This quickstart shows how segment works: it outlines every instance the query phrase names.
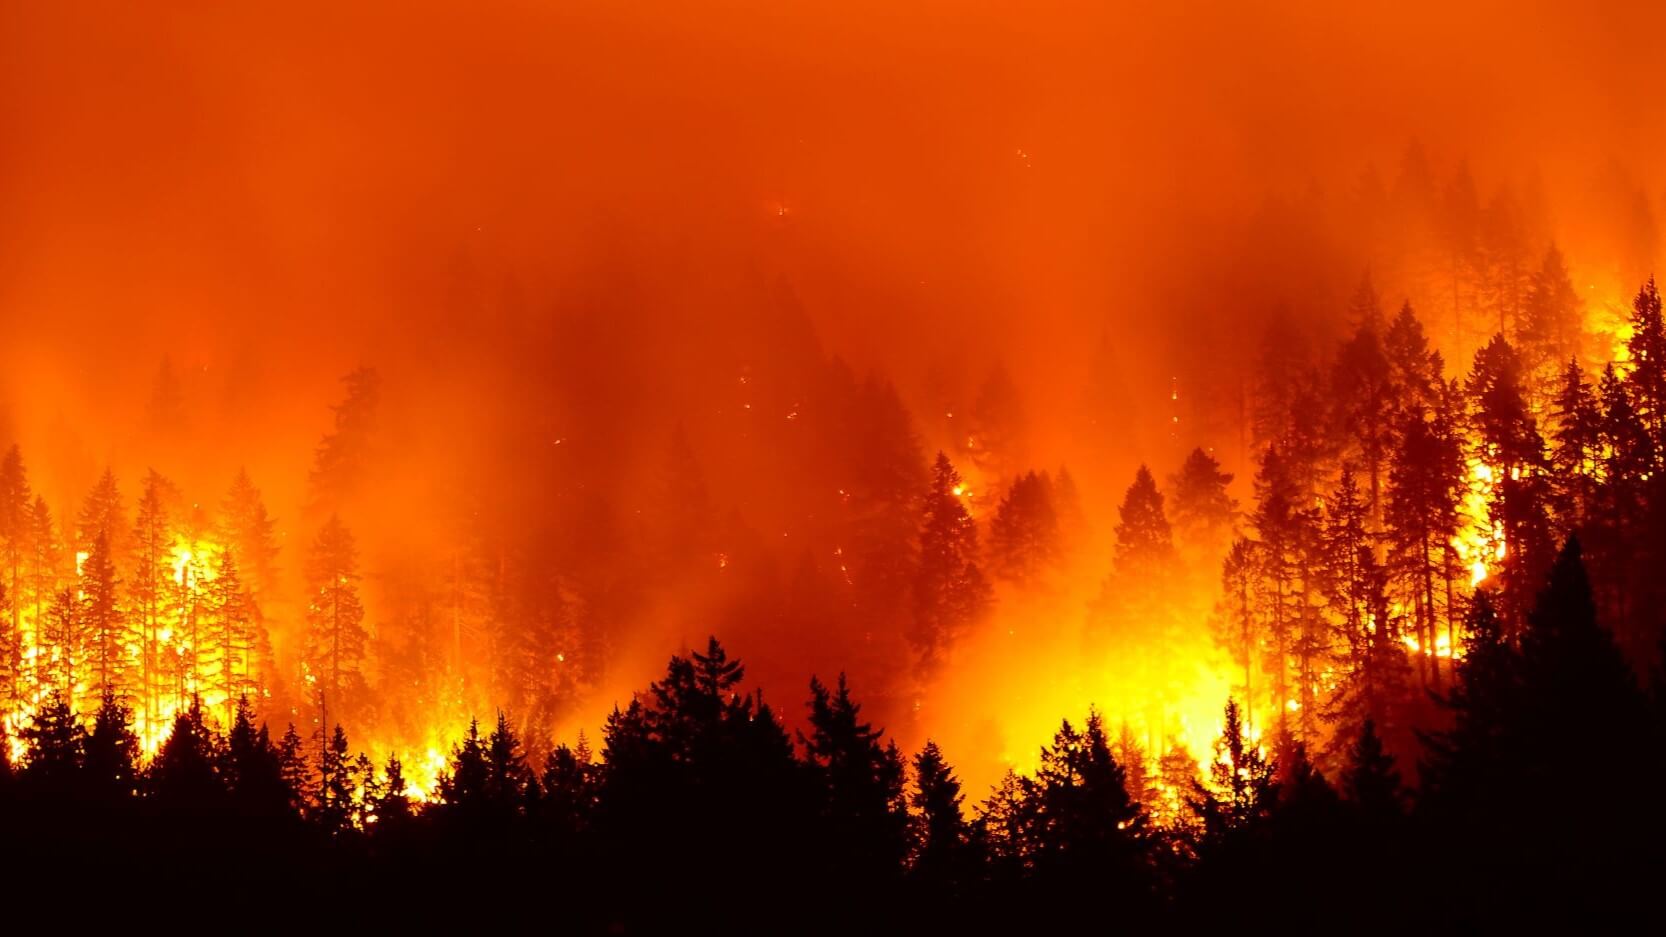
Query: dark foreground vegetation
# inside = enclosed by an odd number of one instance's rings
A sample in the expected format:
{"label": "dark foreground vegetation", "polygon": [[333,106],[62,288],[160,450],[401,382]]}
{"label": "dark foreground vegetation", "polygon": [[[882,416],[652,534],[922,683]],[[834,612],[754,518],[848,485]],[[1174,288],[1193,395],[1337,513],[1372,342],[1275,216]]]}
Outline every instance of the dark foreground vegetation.
{"label": "dark foreground vegetation", "polygon": [[598,752],[558,744],[534,759],[507,719],[468,729],[431,804],[410,800],[397,759],[376,770],[337,729],[327,741],[273,736],[243,705],[226,735],[211,729],[199,707],[179,717],[159,754],[141,767],[124,705],[107,697],[89,731],[59,701],[45,705],[23,735],[24,756],[0,775],[0,825],[21,899],[72,923],[91,915],[197,914],[209,906],[235,929],[303,927],[310,907],[331,908],[323,928],[461,919],[563,932],[923,932],[1074,927],[1116,933],[1153,927],[1245,931],[1472,930],[1574,919],[1594,928],[1652,911],[1662,866],[1661,757],[1666,705],[1643,692],[1597,616],[1579,546],[1562,549],[1518,638],[1506,638],[1484,591],[1469,612],[1474,641],[1438,704],[1445,728],[1426,736],[1420,786],[1409,789],[1368,721],[1335,776],[1322,775],[1286,730],[1252,740],[1232,702],[1208,770],[1148,779],[1137,763],[1123,764],[1100,716],[1063,722],[1032,775],[1014,774],[975,808],[936,744],[907,757],[864,720],[845,683],[812,682],[806,731],[793,736],[759,694],[742,690],[743,668],[714,638],[702,652],[673,657],[663,678],[608,720]]}

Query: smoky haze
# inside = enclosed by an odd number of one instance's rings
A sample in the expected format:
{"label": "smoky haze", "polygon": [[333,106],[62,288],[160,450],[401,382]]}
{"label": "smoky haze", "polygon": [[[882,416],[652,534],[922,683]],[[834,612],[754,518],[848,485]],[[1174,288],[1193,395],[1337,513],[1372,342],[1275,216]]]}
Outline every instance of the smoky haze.
{"label": "smoky haze", "polygon": [[[823,368],[896,384],[925,454],[961,444],[951,415],[1003,368],[1025,415],[1012,460],[1076,473],[1099,554],[1061,607],[1084,601],[1104,573],[1117,500],[1141,461],[1163,479],[1193,445],[1213,446],[1242,486],[1250,474],[1231,396],[1270,321],[1282,317],[1316,340],[1343,328],[1347,298],[1369,270],[1388,304],[1428,299],[1403,260],[1422,233],[1406,214],[1359,207],[1442,199],[1463,167],[1485,203],[1508,191],[1538,243],[1562,242],[1581,288],[1609,290],[1654,268],[1666,94],[1655,53],[1666,11],[1594,4],[1167,5],[1029,4],[476,3],[228,4],[0,4],[0,296],[5,426],[56,512],[70,512],[107,463],[128,485],[151,465],[209,504],[245,464],[274,507],[292,574],[318,521],[307,513],[307,473],[347,371],[369,365],[383,378],[373,486],[351,505],[374,588],[391,593],[400,561],[440,564],[456,547],[458,517],[574,572],[585,603],[608,622],[610,665],[570,724],[589,724],[679,647],[719,630],[790,711],[809,672],[867,675],[878,717],[917,739],[921,690],[883,674],[884,637],[827,637],[791,603],[747,605],[791,585],[805,551],[828,563],[819,529],[836,482],[812,471],[836,458],[838,435],[782,436],[826,416]],[[775,585],[734,593],[701,587],[635,602],[608,572],[610,553],[644,537],[643,506],[685,482],[704,494],[718,563],[751,556]],[[165,359],[184,404],[159,414],[155,387]],[[371,592],[371,619],[390,620],[396,600]],[[1440,340],[1454,354],[1474,345],[1459,334]]]}

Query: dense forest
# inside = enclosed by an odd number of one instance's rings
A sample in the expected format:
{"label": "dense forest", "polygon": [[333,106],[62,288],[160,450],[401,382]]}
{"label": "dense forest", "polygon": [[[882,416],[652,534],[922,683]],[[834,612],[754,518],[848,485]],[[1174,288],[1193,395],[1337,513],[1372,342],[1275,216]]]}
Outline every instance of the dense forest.
{"label": "dense forest", "polygon": [[[906,754],[866,717],[847,678],[811,679],[804,712],[782,712],[716,637],[672,657],[662,676],[615,707],[598,734],[560,742],[551,733],[567,658],[594,653],[553,592],[497,594],[490,689],[503,703],[487,726],[472,721],[421,785],[396,753],[375,760],[355,749],[345,726],[378,726],[366,662],[372,651],[353,537],[327,502],[352,482],[378,378],[360,370],[315,456],[312,484],[322,517],[307,555],[300,640],[276,652],[262,607],[277,550],[259,491],[241,474],[218,512],[186,507],[165,477],[147,474],[130,520],[111,472],[97,482],[64,536],[13,449],[0,468],[0,541],[6,566],[5,688],[10,736],[0,750],[0,829],[44,870],[84,859],[110,871],[136,863],[210,863],[197,886],[224,895],[256,890],[262,874],[293,864],[326,869],[320,890],[348,876],[376,889],[555,888],[575,928],[659,929],[697,909],[702,926],[748,930],[1062,924],[1093,913],[1124,922],[1313,927],[1364,916],[1360,926],[1465,926],[1558,913],[1621,914],[1660,870],[1663,812],[1651,790],[1666,739],[1660,568],[1666,568],[1666,326],[1653,280],[1638,289],[1616,358],[1588,371],[1585,325],[1553,248],[1514,319],[1476,352],[1468,372],[1450,377],[1409,304],[1385,317],[1368,281],[1351,304],[1352,329],[1320,368],[1275,367],[1285,346],[1272,337],[1252,420],[1260,448],[1252,504],[1240,513],[1219,462],[1195,449],[1163,490],[1142,466],[1121,501],[1110,574],[1085,620],[1080,653],[1115,658],[1128,630],[1155,635],[1156,647],[1185,647],[1188,555],[1219,558],[1210,640],[1233,677],[1207,751],[1092,710],[1066,714],[1033,761],[986,792],[963,788],[949,752],[932,740]],[[983,523],[951,458],[941,452],[927,471],[873,481],[896,501],[867,511],[857,528],[874,534],[845,569],[869,590],[895,589],[899,634],[919,675],[944,667],[960,637],[991,613],[996,583],[1045,581],[1080,523],[1069,472],[1018,471]],[[436,674],[420,648],[382,652],[379,693],[416,692]],[[1147,657],[1138,684],[1160,710],[1183,658]],[[805,888],[820,896],[814,921],[798,922]]]}
{"label": "dense forest", "polygon": [[481,931],[496,927],[578,933],[1393,932],[1647,929],[1666,857],[1666,389],[1665,72],[1646,51],[1666,30],[1666,4],[1541,3],[969,4],[945,0],[174,3],[0,2],[0,845],[5,922],[67,929]]}

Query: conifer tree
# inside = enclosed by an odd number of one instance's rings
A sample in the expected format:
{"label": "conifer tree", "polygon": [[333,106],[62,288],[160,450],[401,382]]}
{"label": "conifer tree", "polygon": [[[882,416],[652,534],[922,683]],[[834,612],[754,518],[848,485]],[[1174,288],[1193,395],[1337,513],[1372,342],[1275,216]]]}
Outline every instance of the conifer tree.
{"label": "conifer tree", "polygon": [[317,512],[340,510],[344,499],[356,494],[367,470],[381,392],[380,378],[374,368],[360,367],[345,375],[346,395],[342,403],[333,406],[333,427],[324,436],[316,449],[308,481],[310,506]]}
{"label": "conifer tree", "polygon": [[112,689],[105,689],[101,698],[91,730],[86,739],[84,764],[89,788],[96,796],[111,801],[125,800],[135,793],[138,772],[139,740],[132,730],[133,715],[131,710]]}
{"label": "conifer tree", "polygon": [[133,545],[132,571],[128,590],[133,602],[132,610],[139,637],[138,681],[143,735],[149,737],[158,730],[152,723],[169,688],[162,673],[163,657],[160,635],[166,624],[170,599],[176,585],[173,564],[174,535],[171,527],[170,507],[178,498],[170,482],[153,469],[147,472],[137,506],[131,541]]}
{"label": "conifer tree", "polygon": [[1583,350],[1583,317],[1579,296],[1573,286],[1563,255],[1554,243],[1547,250],[1539,268],[1531,274],[1525,300],[1521,325],[1515,341],[1521,349],[1525,373],[1534,378],[1533,387],[1546,386],[1559,362],[1577,359]]}
{"label": "conifer tree", "polygon": [[1209,563],[1224,555],[1230,543],[1239,505],[1227,492],[1234,475],[1222,471],[1219,461],[1200,447],[1193,449],[1169,483],[1172,497],[1168,503],[1175,543],[1191,558]]}
{"label": "conifer tree", "polygon": [[29,724],[19,733],[27,748],[27,758],[21,777],[23,782],[45,797],[69,797],[79,784],[86,746],[86,734],[64,697],[52,692],[36,709]]}
{"label": "conifer tree", "polygon": [[89,672],[88,693],[101,699],[107,694],[124,695],[132,688],[131,667],[127,647],[130,632],[124,610],[119,603],[117,578],[108,536],[102,529],[95,536],[81,570],[81,603],[79,614],[85,645],[83,653]]}
{"label": "conifer tree", "polygon": [[1063,547],[1059,520],[1053,501],[1052,486],[1046,475],[1031,471],[1016,478],[1000,502],[990,529],[991,568],[995,575],[1021,586],[1029,586],[1060,561]]}
{"label": "conifer tree", "polygon": [[1550,460],[1556,497],[1557,515],[1564,535],[1581,527],[1591,516],[1594,506],[1602,447],[1603,414],[1601,406],[1577,359],[1569,359],[1552,405],[1555,419]]}
{"label": "conifer tree", "polygon": [[970,861],[969,828],[962,810],[963,795],[961,785],[936,742],[928,740],[913,760],[914,782],[908,803],[914,809],[911,860],[911,872],[930,889],[946,891],[968,883],[967,878],[974,870]]}
{"label": "conifer tree", "polygon": [[914,619],[909,635],[922,669],[928,673],[938,666],[953,643],[986,613],[991,603],[991,590],[977,562],[977,526],[962,500],[963,482],[946,456],[940,452],[934,465],[932,481],[924,505],[924,514],[919,543],[919,563],[914,585]]}
{"label": "conifer tree", "polygon": [[8,619],[0,630],[0,692],[0,701],[10,711],[28,692],[27,684],[33,675],[25,672],[23,649],[23,612],[28,603],[26,574],[33,530],[31,522],[31,494],[20,450],[14,443],[0,461],[0,576]]}
{"label": "conifer tree", "polygon": [[830,836],[841,856],[840,866],[848,869],[882,871],[900,868],[906,853],[907,816],[902,758],[893,744],[881,744],[883,733],[860,719],[860,706],[852,699],[843,673],[832,691],[813,678],[810,685],[809,720],[812,732],[802,738],[808,762],[817,775],[824,796],[823,813]]}
{"label": "conifer tree", "polygon": [[305,745],[294,724],[290,723],[277,746],[279,770],[292,810],[298,813],[311,813],[315,800],[314,772],[308,763]]}
{"label": "conifer tree", "polygon": [[1650,277],[1635,297],[1630,322],[1631,332],[1626,345],[1632,363],[1627,378],[1639,420],[1647,431],[1657,455],[1666,451],[1666,324],[1663,320],[1662,301],[1654,279]]}
{"label": "conifer tree", "polygon": [[1275,779],[1276,766],[1247,734],[1236,701],[1229,700],[1225,709],[1222,732],[1215,743],[1214,757],[1209,766],[1209,784],[1195,783],[1190,805],[1200,816],[1205,844],[1216,844],[1235,833],[1249,830],[1269,817],[1278,797],[1278,786]]}
{"label": "conifer tree", "polygon": [[352,719],[365,703],[366,686],[362,670],[369,639],[364,623],[364,609],[359,596],[357,554],[353,536],[333,514],[316,537],[306,568],[308,587],[307,628],[302,660],[328,719]]}
{"label": "conifer tree", "polygon": [[320,758],[318,766],[317,799],[313,819],[320,828],[332,836],[339,837],[352,832],[358,811],[358,805],[353,762],[346,734],[341,725],[337,723],[326,737],[320,729],[323,739],[319,749]]}
{"label": "conifer tree", "polygon": [[1544,444],[1523,393],[1521,366],[1515,350],[1499,335],[1478,353],[1465,390],[1473,401],[1472,422],[1479,441],[1479,456],[1493,474],[1487,502],[1488,521],[1501,534],[1502,576],[1508,623],[1520,621],[1555,550],[1548,518],[1549,489],[1544,475],[1545,461]]}

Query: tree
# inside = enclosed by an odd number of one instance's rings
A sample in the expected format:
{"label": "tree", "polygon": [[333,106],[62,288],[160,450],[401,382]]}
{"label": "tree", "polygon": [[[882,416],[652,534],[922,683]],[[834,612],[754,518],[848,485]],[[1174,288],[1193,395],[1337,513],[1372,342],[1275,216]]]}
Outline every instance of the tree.
{"label": "tree", "polygon": [[937,667],[955,640],[984,615],[991,605],[991,590],[977,562],[977,532],[975,522],[962,500],[964,483],[944,453],[939,453],[934,465],[932,481],[924,502],[924,516],[920,534],[919,563],[914,585],[914,620],[908,636],[917,653],[920,668],[928,673]]}
{"label": "tree", "polygon": [[1218,845],[1235,835],[1253,831],[1270,816],[1279,794],[1275,777],[1276,766],[1246,733],[1237,702],[1230,699],[1225,707],[1222,731],[1214,745],[1214,757],[1209,766],[1209,784],[1195,783],[1190,804],[1202,821],[1205,846]]}
{"label": "tree", "polygon": [[1583,309],[1577,292],[1574,288],[1563,255],[1553,243],[1547,250],[1539,269],[1532,273],[1529,280],[1520,327],[1516,334],[1516,344],[1521,350],[1525,373],[1534,377],[1533,386],[1544,386],[1560,362],[1577,359],[1583,349]]}
{"label": "tree", "polygon": [[1222,471],[1218,461],[1200,447],[1193,449],[1169,483],[1172,494],[1169,511],[1175,542],[1191,557],[1212,562],[1224,554],[1231,540],[1239,505],[1227,492],[1234,475]]}
{"label": "tree", "polygon": [[1282,722],[1294,708],[1305,724],[1312,716],[1301,711],[1315,695],[1326,644],[1324,621],[1320,613],[1320,536],[1318,512],[1304,496],[1291,462],[1281,450],[1270,447],[1264,452],[1256,478],[1257,508],[1250,520],[1256,533],[1257,567],[1259,574],[1257,604],[1265,621],[1264,660],[1271,706]]}
{"label": "tree", "polygon": [[1499,335],[1478,352],[1465,389],[1473,402],[1471,422],[1479,441],[1478,457],[1492,475],[1486,494],[1488,521],[1498,536],[1507,623],[1519,623],[1554,551],[1548,516],[1549,492],[1545,472],[1544,444],[1523,392],[1521,365],[1514,349]]}
{"label": "tree", "polygon": [[388,835],[389,830],[402,830],[411,820],[414,815],[414,809],[409,793],[409,783],[405,777],[403,765],[396,754],[390,754],[383,770],[383,779],[379,798],[375,799],[373,806],[377,835]]}
{"label": "tree", "polygon": [[833,865],[843,874],[862,879],[876,872],[882,878],[891,871],[900,871],[906,852],[908,815],[903,787],[904,773],[902,758],[894,744],[881,744],[883,733],[860,719],[860,706],[853,701],[842,673],[833,692],[815,678],[810,683],[809,721],[812,732],[801,737],[809,765],[816,774],[823,797],[822,814],[828,836],[838,856]]}
{"label": "tree", "polygon": [[256,624],[251,600],[243,584],[234,552],[221,549],[216,559],[215,574],[206,584],[206,627],[201,630],[202,645],[197,654],[205,685],[225,699],[228,712],[252,695],[258,695],[261,687],[256,677]]}
{"label": "tree", "polygon": [[321,713],[320,726],[325,725],[332,707],[338,718],[352,718],[365,703],[366,684],[361,670],[370,638],[364,626],[364,609],[358,594],[357,550],[352,535],[336,516],[332,514],[315,539],[306,568],[309,601],[306,615],[307,629],[301,662],[316,692]]}
{"label": "tree", "polygon": [[275,523],[268,513],[260,491],[253,483],[246,469],[240,468],[222,504],[221,536],[226,548],[248,581],[250,594],[258,614],[260,600],[270,594],[277,584],[276,560],[280,551],[275,532]]}
{"label": "tree", "polygon": [[67,587],[57,591],[45,613],[37,618],[45,649],[47,672],[41,675],[43,683],[74,703],[76,683],[81,670],[83,648],[86,642],[82,630],[82,619],[74,587]]}
{"label": "tree", "polygon": [[316,449],[308,481],[310,506],[316,511],[339,510],[344,499],[356,493],[366,471],[380,398],[380,378],[373,368],[359,367],[342,378],[347,389],[344,401],[333,407],[333,427],[324,436]]}
{"label": "tree", "polygon": [[1657,454],[1666,451],[1666,324],[1663,320],[1661,296],[1651,276],[1634,299],[1627,349],[1632,360],[1628,378],[1639,419],[1648,432]]}
{"label": "tree", "polygon": [[149,796],[165,809],[181,813],[207,813],[222,804],[226,790],[218,769],[224,758],[220,751],[220,740],[206,723],[200,702],[194,699],[190,706],[176,715],[170,732],[146,771],[145,781]]}
{"label": "tree", "polygon": [[287,784],[279,751],[273,744],[265,724],[256,726],[253,709],[247,697],[241,695],[236,701],[226,741],[221,773],[226,782],[234,809],[243,817],[269,819],[293,816],[293,795]]}
{"label": "tree", "polygon": [[588,829],[595,809],[597,770],[592,764],[589,747],[581,732],[577,746],[569,746],[564,743],[555,746],[546,757],[540,781],[541,793],[539,812],[541,820],[559,838],[570,838]]}
{"label": "tree", "polygon": [[936,742],[928,740],[913,760],[914,788],[909,797],[909,804],[914,810],[910,869],[913,876],[928,888],[940,892],[950,892],[969,883],[968,877],[974,871],[971,861],[970,830],[962,810],[963,795],[961,785]]}
{"label": "tree", "polygon": [[1064,720],[1051,745],[1043,747],[1034,785],[1035,806],[1031,839],[1036,845],[1035,865],[1039,873],[1052,879],[1067,894],[1089,886],[1113,889],[1121,900],[1133,902],[1143,898],[1149,883],[1146,861],[1146,816],[1138,803],[1128,794],[1125,772],[1112,756],[1101,716],[1093,710],[1080,732]]}
{"label": "tree", "polygon": [[990,529],[991,568],[996,575],[1020,586],[1029,586],[1046,572],[1052,570],[1061,559],[1062,547],[1059,519],[1053,503],[1052,486],[1046,475],[1030,471],[1015,479],[1000,502]]}
{"label": "tree", "polygon": [[139,674],[141,734],[147,737],[154,735],[159,727],[153,724],[162,710],[160,702],[168,687],[161,672],[163,661],[161,637],[170,598],[176,586],[174,568],[174,537],[170,522],[170,507],[178,498],[178,492],[167,479],[151,468],[147,473],[137,506],[131,541],[133,545],[133,573],[128,585],[139,636]]}
{"label": "tree", "polygon": [[1367,717],[1352,744],[1349,762],[1342,775],[1341,793],[1365,818],[1376,824],[1390,823],[1401,818],[1404,812],[1403,791],[1393,758],[1386,753],[1373,721]]}
{"label": "tree", "polygon": [[486,804],[501,814],[511,814],[519,810],[524,803],[528,787],[534,781],[525,764],[525,755],[505,713],[499,711],[496,722],[485,746],[485,775],[482,793]]}
{"label": "tree", "polygon": [[27,747],[27,760],[20,778],[45,797],[68,797],[79,786],[86,744],[86,733],[75,717],[65,697],[55,692],[40,704],[20,734]]}
{"label": "tree", "polygon": [[[1331,374],[1330,393],[1336,435],[1344,441],[1343,458],[1354,462],[1364,473],[1366,514],[1371,530],[1380,529],[1382,522],[1383,485],[1392,444],[1393,372],[1380,335],[1380,315],[1372,292],[1363,302],[1354,334],[1340,348]],[[1371,290],[1368,281],[1361,289]]]}
{"label": "tree", "polygon": [[3,667],[3,695],[0,699],[10,710],[24,696],[27,677],[23,654],[23,615],[27,593],[25,576],[33,532],[31,521],[31,495],[20,449],[14,443],[0,462],[0,571],[3,575],[4,595],[9,612],[7,625],[0,633],[0,663]]}
{"label": "tree", "polygon": [[1027,419],[1019,390],[1004,367],[996,366],[980,387],[971,407],[969,433],[965,441],[967,454],[984,478],[997,483],[1012,477],[1023,461],[1027,448]]}
{"label": "tree", "polygon": [[1596,497],[1599,463],[1602,456],[1603,411],[1594,390],[1586,379],[1577,358],[1570,358],[1562,376],[1562,382],[1552,404],[1555,419],[1550,460],[1557,511],[1565,535],[1582,526],[1591,515]]}
{"label": "tree", "polygon": [[91,731],[86,738],[84,763],[89,789],[108,801],[122,801],[134,795],[138,776],[139,740],[132,730],[133,715],[131,710],[113,690],[106,688],[103,692]]}
{"label": "tree", "polygon": [[124,611],[119,605],[117,580],[108,535],[101,529],[96,534],[81,568],[81,603],[79,614],[86,647],[84,653],[90,676],[88,692],[99,699],[107,695],[123,696],[133,684],[127,646],[130,632]]}
{"label": "tree", "polygon": [[1399,432],[1400,442],[1390,472],[1386,517],[1387,562],[1393,594],[1407,610],[1415,638],[1419,672],[1425,685],[1440,685],[1439,657],[1432,654],[1438,643],[1438,626],[1444,610],[1450,644],[1453,610],[1449,586],[1453,573],[1450,546],[1459,529],[1462,482],[1462,457],[1457,438],[1442,411],[1436,411],[1431,418],[1416,412],[1407,413]]}
{"label": "tree", "polygon": [[1242,677],[1241,690],[1246,700],[1253,700],[1256,687],[1255,666],[1270,640],[1263,627],[1265,622],[1260,601],[1262,579],[1261,554],[1255,541],[1241,537],[1236,539],[1222,564],[1220,595],[1215,622],[1215,641],[1228,655]]}
{"label": "tree", "polygon": [[320,739],[316,804],[313,816],[314,822],[329,835],[339,838],[353,831],[358,805],[353,762],[346,733],[340,724],[336,724],[331,732],[326,735],[321,727],[319,735]]}
{"label": "tree", "polygon": [[1116,526],[1115,567],[1120,574],[1138,579],[1150,576],[1163,576],[1173,569],[1174,561],[1172,529],[1164,512],[1164,501],[1149,470],[1142,465],[1137,471],[1134,481],[1127,490],[1119,510],[1120,521]]}
{"label": "tree", "polygon": [[84,501],[78,517],[75,541],[79,548],[88,550],[101,532],[107,536],[112,553],[119,555],[124,554],[130,532],[125,523],[123,503],[113,470],[106,468]]}
{"label": "tree", "polygon": [[279,771],[293,811],[310,813],[315,799],[313,795],[316,786],[313,781],[314,775],[308,763],[304,743],[294,724],[290,722],[277,747]]}

